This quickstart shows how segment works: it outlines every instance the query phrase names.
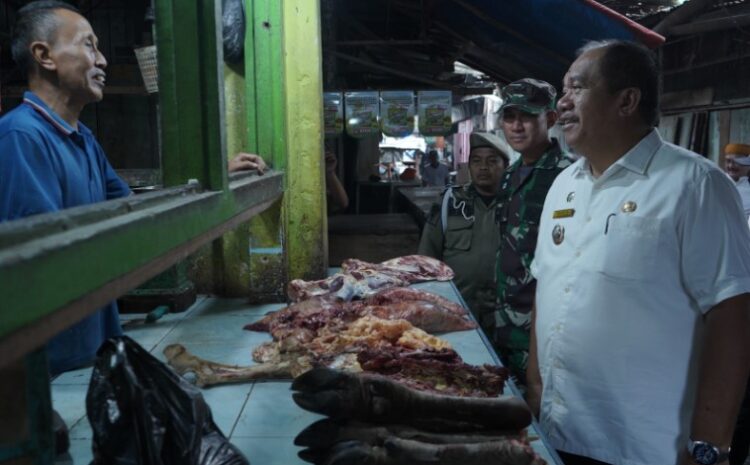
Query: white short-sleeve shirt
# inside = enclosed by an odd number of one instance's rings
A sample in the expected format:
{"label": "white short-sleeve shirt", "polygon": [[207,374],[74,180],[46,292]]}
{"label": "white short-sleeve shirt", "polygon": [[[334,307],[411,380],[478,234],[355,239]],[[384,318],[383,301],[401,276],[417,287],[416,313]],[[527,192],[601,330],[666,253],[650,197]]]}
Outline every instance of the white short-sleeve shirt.
{"label": "white short-sleeve shirt", "polygon": [[747,217],[750,219],[750,180],[744,176],[734,183],[739,193],[744,211]]}
{"label": "white short-sleeve shirt", "polygon": [[559,175],[547,195],[541,219],[535,259],[531,269],[538,282],[536,297],[536,335],[543,390],[540,422],[553,447],[614,464],[674,465],[688,438],[703,328],[700,316],[725,299],[750,291],[750,234],[735,185],[714,164],[696,154],[663,141],[654,130],[598,178],[592,177],[587,159],[580,159]]}

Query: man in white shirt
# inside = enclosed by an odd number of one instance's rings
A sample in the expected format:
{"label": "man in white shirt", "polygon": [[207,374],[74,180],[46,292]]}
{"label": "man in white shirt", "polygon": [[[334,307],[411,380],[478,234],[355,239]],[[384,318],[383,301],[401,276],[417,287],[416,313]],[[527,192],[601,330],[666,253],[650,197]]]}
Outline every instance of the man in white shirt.
{"label": "man in white shirt", "polygon": [[538,282],[528,373],[529,399],[551,444],[566,455],[565,464],[604,463],[623,465],[717,464],[725,462],[736,416],[750,369],[750,237],[738,195],[730,180],[713,164],[698,155],[663,141],[654,127],[658,119],[658,67],[654,54],[638,44],[620,41],[587,44],[565,75],[563,94],[558,103],[559,118],[567,144],[583,157],[560,174],[552,185],[543,208],[535,257],[531,270]]}
{"label": "man in white shirt", "polygon": [[731,177],[735,184],[739,193],[746,216],[750,219],[750,182],[747,175],[750,171],[750,145],[734,143],[730,143],[725,148],[725,172]]}
{"label": "man in white shirt", "polygon": [[438,161],[438,153],[434,150],[429,152],[428,159],[428,164],[424,165],[421,172],[422,182],[423,186],[435,186],[442,187],[448,184],[449,180],[449,168]]}

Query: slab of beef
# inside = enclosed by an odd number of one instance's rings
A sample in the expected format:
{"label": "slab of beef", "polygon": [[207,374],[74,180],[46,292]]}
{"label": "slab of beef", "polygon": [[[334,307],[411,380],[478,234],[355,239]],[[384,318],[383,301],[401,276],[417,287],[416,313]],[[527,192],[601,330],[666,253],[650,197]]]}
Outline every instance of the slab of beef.
{"label": "slab of beef", "polygon": [[[253,351],[253,359],[257,362],[271,362],[284,359],[287,354],[297,355],[304,351],[318,361],[323,361],[347,353],[357,354],[363,350],[380,350],[396,347],[412,350],[441,349],[451,349],[449,343],[414,326],[406,320],[385,320],[369,315],[348,323],[336,321],[321,328],[311,341],[302,341],[290,337],[262,344]],[[328,362],[317,362],[328,365]]]}
{"label": "slab of beef", "polygon": [[424,281],[437,280],[443,281],[452,279],[454,275],[453,271],[444,263],[431,257],[416,255],[410,255],[393,259],[377,264],[370,263],[355,259],[345,260],[342,264],[342,271],[326,279],[314,281],[293,280],[289,283],[287,291],[291,301],[296,302],[319,296],[335,300],[351,301],[364,298],[382,289],[406,286],[412,283]]}
{"label": "slab of beef", "polygon": [[450,312],[460,316],[466,316],[467,312],[461,305],[443,297],[433,293],[408,287],[396,287],[381,290],[371,295],[360,301],[357,301],[352,304],[369,305],[386,305],[392,303],[404,301],[423,301],[432,303]]}
{"label": "slab of beef", "polygon": [[367,316],[350,323],[336,321],[334,325],[327,325],[319,330],[317,336],[309,340],[300,340],[290,337],[261,344],[253,350],[253,359],[258,365],[241,367],[207,361],[190,354],[184,346],[176,343],[168,346],[163,350],[169,364],[180,374],[193,373],[197,385],[203,386],[262,379],[290,379],[318,366],[325,366],[352,371],[362,371],[356,356],[361,350],[372,349],[381,350],[396,346],[408,351],[432,349],[439,350],[450,349],[450,345],[445,341],[416,328],[404,320],[384,320],[371,316]]}
{"label": "slab of beef", "polygon": [[323,298],[314,298],[293,304],[279,311],[270,313],[256,322],[247,325],[243,328],[253,331],[268,332],[277,340],[292,336],[300,340],[309,340],[315,336],[318,330],[336,320],[350,322],[367,315],[372,315],[382,319],[404,319],[419,328],[430,333],[440,333],[473,329],[477,326],[469,319],[463,307],[442,297],[423,291],[407,288],[394,288],[381,291],[362,300],[349,302],[333,301]]}
{"label": "slab of beef", "polygon": [[352,271],[365,269],[379,271],[411,283],[436,280],[441,281],[451,280],[454,276],[454,271],[443,262],[431,257],[420,255],[410,255],[395,258],[376,264],[356,259],[347,259],[342,264],[342,271],[351,273]]}
{"label": "slab of beef", "polygon": [[455,351],[451,350],[436,351],[432,350],[416,351],[390,350],[365,350],[357,354],[357,359],[363,371],[381,374],[418,390],[448,395],[479,397],[496,397],[503,393],[505,382],[510,374],[505,367],[489,365],[475,366],[464,363]]}
{"label": "slab of beef", "polygon": [[373,270],[357,270],[353,274],[341,272],[325,279],[314,281],[306,281],[299,279],[292,280],[288,285],[287,292],[289,298],[293,303],[316,297],[325,297],[332,300],[349,301],[362,298],[375,292],[380,289],[399,286],[405,286],[409,283],[401,279]]}

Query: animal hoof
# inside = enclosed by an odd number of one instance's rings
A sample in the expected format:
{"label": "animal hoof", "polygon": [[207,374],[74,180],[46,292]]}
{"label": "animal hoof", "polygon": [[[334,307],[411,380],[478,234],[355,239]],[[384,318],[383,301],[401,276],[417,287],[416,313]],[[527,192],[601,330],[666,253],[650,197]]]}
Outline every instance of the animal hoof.
{"label": "animal hoof", "polygon": [[345,388],[350,384],[352,379],[351,375],[345,373],[340,371],[326,368],[316,368],[296,377],[292,383],[291,389],[295,391],[310,392],[315,392],[330,389]]}
{"label": "animal hoof", "polygon": [[329,419],[323,419],[313,423],[300,432],[294,440],[294,444],[298,446],[326,448],[332,446],[336,441],[339,435],[339,425]]}

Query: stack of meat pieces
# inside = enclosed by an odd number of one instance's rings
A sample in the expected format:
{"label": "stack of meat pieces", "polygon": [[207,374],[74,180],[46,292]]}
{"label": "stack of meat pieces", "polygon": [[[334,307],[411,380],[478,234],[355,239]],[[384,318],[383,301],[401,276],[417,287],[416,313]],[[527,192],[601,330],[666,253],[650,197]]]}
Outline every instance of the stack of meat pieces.
{"label": "stack of meat pieces", "polygon": [[363,298],[382,289],[407,286],[413,283],[432,280],[445,281],[452,279],[454,275],[453,271],[442,262],[433,258],[419,255],[412,255],[395,258],[378,264],[370,263],[355,259],[345,260],[342,264],[342,271],[326,279],[315,281],[292,280],[288,286],[288,296],[294,303],[314,297],[324,297],[330,300],[338,300],[349,301]]}
{"label": "stack of meat pieces", "polygon": [[490,464],[521,465],[541,465],[545,463],[529,446],[525,428],[531,423],[531,414],[521,398],[509,397],[481,398],[452,396],[416,390],[380,375],[365,373],[355,374],[318,367],[293,380],[294,400],[301,408],[330,417],[314,423],[301,432],[295,440],[295,445],[307,447],[298,453],[301,459],[315,464],[342,465],[375,464],[380,465],[480,465]]}
{"label": "stack of meat pieces", "polygon": [[343,326],[367,315],[389,320],[400,319],[407,320],[413,325],[429,333],[440,333],[472,329],[477,326],[469,319],[465,310],[459,305],[442,297],[426,292],[408,288],[389,288],[377,292],[361,300],[347,302],[316,297],[294,304],[280,311],[271,313],[260,320],[244,327],[250,331],[270,332],[275,341],[284,341],[289,348],[294,344],[306,344],[317,336],[317,332],[323,327]]}
{"label": "stack of meat pieces", "polygon": [[243,367],[215,363],[195,357],[179,344],[169,345],[164,352],[169,364],[180,374],[192,372],[199,386],[264,379],[290,379],[317,367],[325,366],[355,372],[363,371],[378,373],[417,389],[460,396],[493,397],[501,395],[508,373],[506,369],[492,365],[474,366],[464,363],[447,342],[420,329],[403,319],[387,320],[368,315],[346,324],[329,324],[318,329],[313,338],[302,344],[292,338],[277,340],[262,344],[253,350],[253,359],[259,364]]}
{"label": "stack of meat pieces", "polygon": [[[183,346],[175,344],[164,349],[168,362],[180,373],[193,372],[200,386],[251,380],[293,378],[315,367],[325,366],[343,369],[353,372],[365,371],[379,373],[418,389],[467,396],[498,396],[502,391],[508,372],[503,368],[487,365],[480,367],[465,364],[447,342],[429,334],[468,330],[476,327],[462,306],[432,293],[404,287],[391,287],[372,291],[358,300],[341,300],[330,295],[321,295],[298,302],[248,325],[244,329],[271,333],[273,340],[254,348],[253,359],[258,365],[239,367],[210,362],[193,356]],[[372,270],[385,270],[402,281],[411,281],[451,277],[453,272],[442,263],[428,257],[408,256],[375,265],[355,260],[347,260],[342,267],[347,271]]]}

